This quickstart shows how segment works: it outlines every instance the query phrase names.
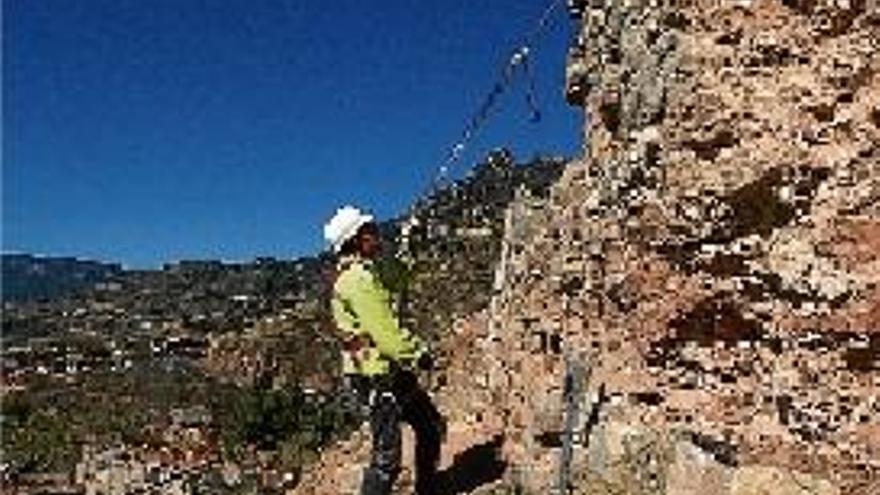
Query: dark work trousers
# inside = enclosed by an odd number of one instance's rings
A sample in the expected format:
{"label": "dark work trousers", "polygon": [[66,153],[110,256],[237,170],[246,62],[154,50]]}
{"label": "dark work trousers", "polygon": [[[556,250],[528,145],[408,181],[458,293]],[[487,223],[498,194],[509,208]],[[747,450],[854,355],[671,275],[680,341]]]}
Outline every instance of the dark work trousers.
{"label": "dark work trousers", "polygon": [[372,437],[372,452],[370,464],[364,473],[361,495],[389,495],[401,468],[401,421],[408,423],[413,428],[416,438],[415,466],[416,480],[415,493],[419,495],[437,494],[436,473],[442,438],[443,419],[426,392],[420,388],[415,374],[409,371],[397,370],[386,376],[371,379],[370,408],[370,418]]}

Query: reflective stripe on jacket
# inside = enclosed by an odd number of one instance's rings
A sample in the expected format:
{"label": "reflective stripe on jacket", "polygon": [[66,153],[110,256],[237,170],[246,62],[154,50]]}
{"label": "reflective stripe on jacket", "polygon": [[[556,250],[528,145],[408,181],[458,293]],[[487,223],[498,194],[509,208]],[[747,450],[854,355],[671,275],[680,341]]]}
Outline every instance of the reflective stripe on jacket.
{"label": "reflective stripe on jacket", "polygon": [[392,360],[404,366],[416,360],[424,351],[424,346],[420,339],[400,326],[392,308],[393,303],[391,293],[387,290],[373,271],[372,262],[355,256],[348,256],[339,261],[340,272],[334,285],[332,301],[332,312],[337,327],[342,333],[351,335],[353,339],[358,339],[364,344],[358,349],[348,349],[343,355],[343,373],[375,375],[388,373]]}

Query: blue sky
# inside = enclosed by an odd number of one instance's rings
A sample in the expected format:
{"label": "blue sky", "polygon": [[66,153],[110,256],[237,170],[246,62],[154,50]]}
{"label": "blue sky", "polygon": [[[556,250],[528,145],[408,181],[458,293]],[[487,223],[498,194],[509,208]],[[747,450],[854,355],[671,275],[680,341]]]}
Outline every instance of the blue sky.
{"label": "blue sky", "polygon": [[[338,205],[349,203],[365,206],[384,219],[402,212],[424,187],[495,80],[500,65],[545,8],[545,0],[372,0],[7,0],[3,2],[3,250],[100,259],[142,268],[182,259],[250,260],[257,256],[288,258],[313,253],[322,248],[321,226]],[[563,102],[564,55],[573,27],[561,8],[549,33],[535,48],[533,63],[542,120],[532,124],[521,84],[503,96],[500,108],[454,172],[459,175],[494,146],[508,146],[520,160],[539,153],[575,155],[580,145],[580,114]]]}

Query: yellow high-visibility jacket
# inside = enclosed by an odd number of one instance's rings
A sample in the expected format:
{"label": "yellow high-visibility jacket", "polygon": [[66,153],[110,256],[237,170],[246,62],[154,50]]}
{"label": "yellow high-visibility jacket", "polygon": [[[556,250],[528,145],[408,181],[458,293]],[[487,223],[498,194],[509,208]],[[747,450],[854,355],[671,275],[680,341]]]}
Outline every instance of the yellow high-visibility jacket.
{"label": "yellow high-visibility jacket", "polygon": [[347,256],[339,261],[339,274],[334,285],[331,305],[336,326],[341,332],[364,344],[354,349],[350,348],[343,353],[343,372],[347,374],[379,375],[389,373],[391,361],[406,367],[416,361],[425,351],[425,346],[419,338],[400,326],[394,313],[392,295],[374,272],[372,262],[356,256]]}

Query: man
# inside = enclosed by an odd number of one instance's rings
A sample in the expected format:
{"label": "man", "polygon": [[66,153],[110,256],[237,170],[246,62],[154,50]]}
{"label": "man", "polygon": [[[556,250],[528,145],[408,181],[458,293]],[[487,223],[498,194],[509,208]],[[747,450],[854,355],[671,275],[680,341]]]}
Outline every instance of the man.
{"label": "man", "polygon": [[421,339],[400,327],[392,307],[392,296],[376,272],[375,262],[381,251],[380,235],[372,217],[351,206],[340,208],[324,229],[324,236],[338,256],[336,280],[333,287],[332,310],[336,325],[344,337],[343,372],[367,386],[372,438],[371,462],[364,473],[361,495],[389,495],[400,470],[401,458],[401,439],[400,420],[410,424],[416,435],[416,494],[436,494],[436,468],[439,457],[443,425],[442,418],[426,392],[419,387],[414,368],[429,368],[431,360]]}

